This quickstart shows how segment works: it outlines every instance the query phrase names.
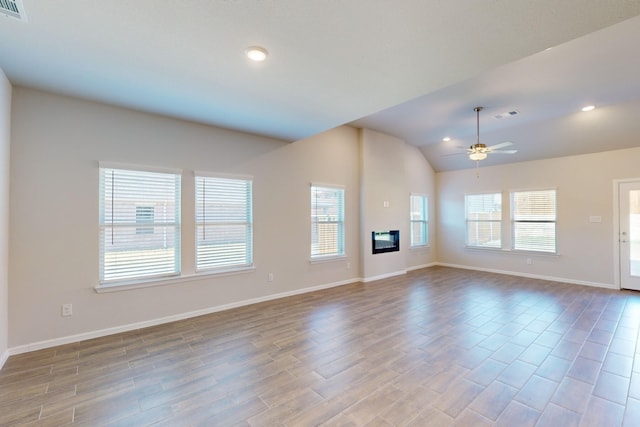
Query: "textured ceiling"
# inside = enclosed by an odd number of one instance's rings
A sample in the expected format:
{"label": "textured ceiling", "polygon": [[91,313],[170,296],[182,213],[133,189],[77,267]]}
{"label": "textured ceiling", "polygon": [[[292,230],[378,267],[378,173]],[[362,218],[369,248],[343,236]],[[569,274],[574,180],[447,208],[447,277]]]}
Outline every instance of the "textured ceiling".
{"label": "textured ceiling", "polygon": [[[445,130],[450,130],[475,129],[473,107],[486,102],[487,112],[505,107],[523,109],[519,119],[535,128],[536,113],[529,114],[527,102],[539,109],[537,97],[545,91],[547,118],[553,124],[565,113],[551,112],[555,107],[553,77],[529,87],[529,78],[516,79],[508,66],[529,77],[536,76],[538,55],[558,55],[555,50],[539,53],[554,45],[561,53],[565,43],[640,15],[640,1],[568,0],[495,0],[491,1],[443,0],[352,0],[315,2],[294,0],[221,0],[217,1],[149,0],[100,2],[80,0],[23,0],[28,23],[0,17],[0,66],[12,83],[165,115],[293,141],[357,120],[421,146],[438,171],[469,165],[439,162],[440,154],[429,151]],[[264,63],[250,63],[244,56],[245,47],[258,44],[267,48],[271,54]],[[517,139],[519,160],[525,159],[524,140],[506,133],[505,138]],[[607,82],[618,81],[603,61]],[[638,89],[615,86],[616,91],[627,94]],[[500,126],[486,125],[487,131],[500,132]],[[627,103],[634,104],[635,96],[628,96]],[[427,99],[428,107],[419,101],[424,95]],[[588,49],[581,48],[579,56],[588,54]],[[594,87],[600,87],[597,80],[589,80]],[[420,129],[421,123],[428,123],[428,130]],[[507,80],[497,78],[503,72]]]}
{"label": "textured ceiling", "polygon": [[[477,141],[476,105],[485,107],[480,114],[480,141],[488,146],[509,140],[518,152],[512,155],[496,154],[489,157],[482,165],[531,160],[633,147],[640,144],[640,67],[640,55],[635,53],[640,43],[640,16],[530,56],[485,72],[475,77],[384,110],[354,122],[353,126],[366,127],[400,137],[410,144],[420,147],[434,168],[439,171],[474,167],[475,163],[466,158],[465,149]],[[595,104],[596,110],[582,113],[581,107]],[[516,115],[497,118],[501,113],[516,111]],[[441,141],[447,135],[452,141]]]}

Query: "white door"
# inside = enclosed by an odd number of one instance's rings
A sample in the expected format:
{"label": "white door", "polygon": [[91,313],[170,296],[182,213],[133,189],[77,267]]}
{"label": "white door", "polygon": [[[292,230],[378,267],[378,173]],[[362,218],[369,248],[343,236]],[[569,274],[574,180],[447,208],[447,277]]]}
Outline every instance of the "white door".
{"label": "white door", "polygon": [[640,181],[635,182],[627,182],[619,184],[619,201],[620,227],[619,231],[620,271],[621,287],[627,289],[640,290]]}

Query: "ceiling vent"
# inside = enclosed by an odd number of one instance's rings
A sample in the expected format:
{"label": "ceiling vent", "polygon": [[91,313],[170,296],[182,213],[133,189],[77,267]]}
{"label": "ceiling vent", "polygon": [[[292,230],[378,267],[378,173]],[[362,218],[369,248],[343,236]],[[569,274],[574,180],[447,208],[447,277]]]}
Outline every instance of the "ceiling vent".
{"label": "ceiling vent", "polygon": [[27,17],[21,0],[0,0],[0,15],[3,15],[9,18],[11,18],[27,23]]}
{"label": "ceiling vent", "polygon": [[494,116],[496,119],[500,119],[505,118],[512,117],[518,114],[518,112],[514,110],[512,111],[510,111],[499,114]]}

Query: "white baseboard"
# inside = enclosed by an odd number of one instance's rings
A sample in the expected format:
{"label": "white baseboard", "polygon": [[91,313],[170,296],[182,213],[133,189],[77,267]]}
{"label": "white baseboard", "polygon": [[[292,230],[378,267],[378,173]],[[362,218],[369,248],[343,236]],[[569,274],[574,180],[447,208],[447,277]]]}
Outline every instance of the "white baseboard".
{"label": "white baseboard", "polygon": [[574,284],[594,287],[618,290],[619,288],[613,284],[586,281],[555,277],[551,276],[546,276],[526,273],[478,267],[455,264],[443,263],[434,263],[434,265],[463,269],[487,272],[522,277],[544,280],[556,282]]}
{"label": "white baseboard", "polygon": [[409,267],[405,270],[395,272],[367,278],[355,278],[337,282],[279,293],[237,302],[174,315],[120,326],[37,342],[10,348],[0,355],[0,370],[10,355],[19,354],[100,337],[186,319],[190,318],[277,299],[340,286],[357,282],[365,283],[405,274],[410,271],[436,266],[448,267],[494,273],[573,284],[612,289],[619,289],[614,284],[610,284],[554,277],[502,270],[446,263],[434,262],[428,264]]}
{"label": "white baseboard", "polygon": [[365,278],[362,279],[362,282],[365,283],[369,282],[388,278],[396,276],[403,275],[407,273],[407,270],[402,270],[397,272],[387,273],[382,275]]}
{"label": "white baseboard", "polygon": [[347,280],[285,292],[260,297],[228,304],[221,305],[165,317],[94,331],[48,340],[32,343],[15,347],[8,349],[0,360],[0,369],[9,356],[43,349],[86,340],[163,324],[227,310],[235,308],[287,297],[311,292],[346,285],[352,283],[361,282],[362,278],[354,278]]}
{"label": "white baseboard", "polygon": [[408,267],[406,269],[407,272],[427,268],[438,265],[440,265],[436,262],[431,262],[431,263],[419,265]]}
{"label": "white baseboard", "polygon": [[0,353],[0,371],[8,359],[10,355],[10,351],[9,350],[5,350],[1,355]]}

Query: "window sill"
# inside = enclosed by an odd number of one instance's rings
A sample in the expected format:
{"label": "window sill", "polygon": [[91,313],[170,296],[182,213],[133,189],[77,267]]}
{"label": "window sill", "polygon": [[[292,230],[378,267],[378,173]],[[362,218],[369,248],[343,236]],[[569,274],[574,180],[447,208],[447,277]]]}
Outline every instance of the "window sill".
{"label": "window sill", "polygon": [[316,264],[329,262],[342,261],[347,259],[347,255],[345,254],[343,255],[335,255],[322,257],[312,258],[309,261],[310,264]]}
{"label": "window sill", "polygon": [[465,246],[464,248],[465,250],[474,251],[485,252],[500,253],[512,255],[540,256],[543,257],[558,257],[562,254],[555,252],[527,251],[507,249],[471,246]]}
{"label": "window sill", "polygon": [[418,245],[410,246],[409,249],[412,250],[422,250],[427,249],[431,247],[429,244],[425,244],[423,245]]}
{"label": "window sill", "polygon": [[94,287],[96,293],[106,293],[153,287],[160,286],[177,284],[200,280],[215,277],[220,277],[248,273],[255,270],[254,266],[240,268],[199,272],[192,274],[145,280],[137,280],[117,282],[105,284],[100,284]]}

